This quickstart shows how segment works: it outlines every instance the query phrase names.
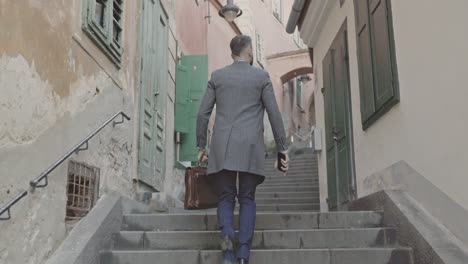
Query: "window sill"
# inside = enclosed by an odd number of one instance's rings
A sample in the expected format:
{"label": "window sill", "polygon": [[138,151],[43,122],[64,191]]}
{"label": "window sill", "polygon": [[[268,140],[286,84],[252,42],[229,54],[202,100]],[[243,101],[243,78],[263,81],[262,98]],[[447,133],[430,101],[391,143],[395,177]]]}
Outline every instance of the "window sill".
{"label": "window sill", "polygon": [[386,103],[378,110],[366,120],[362,123],[363,130],[365,131],[375,123],[383,116],[388,112],[396,105],[400,102],[399,97],[397,96],[391,99]]}
{"label": "window sill", "polygon": [[106,56],[116,67],[116,68],[120,70],[121,68],[121,54],[117,56],[116,54],[111,51],[111,47],[108,47],[104,42],[93,29],[89,27],[83,26],[82,28],[86,35],[92,40],[94,44],[98,46],[98,47]]}

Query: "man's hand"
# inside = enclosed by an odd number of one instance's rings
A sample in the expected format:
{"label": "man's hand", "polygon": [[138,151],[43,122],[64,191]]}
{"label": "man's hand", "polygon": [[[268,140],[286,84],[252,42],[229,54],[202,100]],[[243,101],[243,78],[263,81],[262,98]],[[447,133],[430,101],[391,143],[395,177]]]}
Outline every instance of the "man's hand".
{"label": "man's hand", "polygon": [[198,159],[199,163],[204,163],[208,162],[208,155],[207,151],[203,149],[199,149],[198,154]]}
{"label": "man's hand", "polygon": [[[283,154],[285,154],[286,159],[281,159],[281,166],[284,171],[283,174],[284,175],[286,176],[287,172],[289,168],[289,157],[287,152],[283,152]],[[277,169],[278,169],[278,160],[276,160],[275,163],[274,167]]]}

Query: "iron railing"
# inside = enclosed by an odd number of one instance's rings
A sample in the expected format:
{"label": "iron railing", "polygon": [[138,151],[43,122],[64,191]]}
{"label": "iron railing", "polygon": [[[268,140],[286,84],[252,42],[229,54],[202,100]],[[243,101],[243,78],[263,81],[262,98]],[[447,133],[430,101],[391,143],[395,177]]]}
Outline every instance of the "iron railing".
{"label": "iron railing", "polygon": [[[29,183],[33,192],[37,188],[43,188],[48,186],[48,178],[49,174],[53,171],[73,154],[83,150],[87,150],[89,140],[91,139],[110,123],[113,122],[113,127],[124,122],[126,118],[127,121],[131,120],[129,116],[122,111],[120,111],[115,114],[99,127],[91,133],[84,139],[70,150],[43,172]],[[10,209],[23,198],[29,193],[26,191],[24,191],[0,208],[0,220],[7,220],[11,219],[11,213]],[[122,117],[120,121],[114,121],[118,116]],[[3,217],[1,216],[7,212],[7,217]],[[44,182],[41,184],[39,183]]]}
{"label": "iron railing", "polygon": [[[19,194],[13,199],[9,202],[0,208],[0,220],[10,220],[11,218],[11,212],[10,210],[13,205],[14,205],[27,195],[29,193],[26,191],[24,191]],[[4,214],[7,213],[7,215],[6,217],[2,217],[3,213]]]}

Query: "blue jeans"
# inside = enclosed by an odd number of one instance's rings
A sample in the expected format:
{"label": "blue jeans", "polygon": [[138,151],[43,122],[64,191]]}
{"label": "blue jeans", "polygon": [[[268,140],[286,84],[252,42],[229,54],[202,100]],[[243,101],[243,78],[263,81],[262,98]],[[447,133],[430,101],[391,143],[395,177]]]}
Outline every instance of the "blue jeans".
{"label": "blue jeans", "polygon": [[[218,207],[217,211],[218,217],[218,224],[221,230],[221,237],[223,238],[227,236],[234,240],[235,236],[235,232],[233,224],[234,210],[236,202],[235,199],[237,197],[240,205],[239,220],[239,246],[237,250],[237,258],[249,259],[252,240],[255,228],[256,214],[255,192],[257,186],[260,181],[258,175],[242,172],[224,170],[215,174],[216,189],[218,196]],[[239,174],[239,192],[237,192],[236,179]]]}

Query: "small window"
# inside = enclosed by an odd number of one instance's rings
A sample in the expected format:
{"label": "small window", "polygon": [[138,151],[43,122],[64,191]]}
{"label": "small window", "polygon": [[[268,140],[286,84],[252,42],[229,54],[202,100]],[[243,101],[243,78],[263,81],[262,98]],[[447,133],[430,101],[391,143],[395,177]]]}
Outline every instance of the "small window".
{"label": "small window", "polygon": [[83,0],[83,29],[88,35],[105,53],[119,68],[120,66],[123,49],[122,51],[123,16],[123,0]]}
{"label": "small window", "polygon": [[82,218],[93,208],[99,196],[99,176],[100,172],[99,168],[94,167],[73,161],[70,161],[68,167],[67,194],[67,201],[66,214],[67,220],[73,220]]}
{"label": "small window", "polygon": [[265,61],[264,52],[264,46],[263,39],[259,32],[257,30],[256,35],[256,59],[258,64],[263,68],[264,66],[264,59]]}
{"label": "small window", "polygon": [[296,102],[297,106],[301,109],[303,109],[302,94],[302,88],[303,82],[302,84],[302,79],[303,78],[300,77],[296,78]]}

